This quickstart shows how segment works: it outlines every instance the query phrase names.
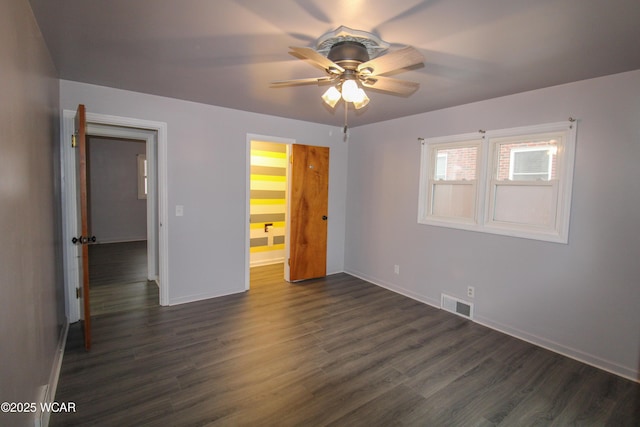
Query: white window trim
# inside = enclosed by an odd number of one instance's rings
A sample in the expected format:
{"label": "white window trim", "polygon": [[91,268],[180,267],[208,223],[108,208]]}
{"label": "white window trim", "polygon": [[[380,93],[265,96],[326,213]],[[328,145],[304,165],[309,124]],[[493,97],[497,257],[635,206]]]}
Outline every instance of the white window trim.
{"label": "white window trim", "polygon": [[[468,133],[446,137],[436,137],[423,141],[421,156],[422,165],[430,164],[435,169],[437,158],[433,154],[437,151],[431,148],[436,146],[440,149],[444,149],[477,146],[476,181],[473,183],[476,195],[473,201],[474,216],[470,219],[438,216],[433,215],[429,212],[432,208],[433,187],[435,179],[431,177],[431,168],[421,167],[420,176],[420,189],[418,223],[473,230],[478,230],[479,216],[482,212],[478,207],[485,187],[481,184],[484,180],[480,166],[483,160],[483,144],[477,133]],[[470,181],[458,181],[448,180],[447,184],[468,184]]]}
{"label": "white window trim", "polygon": [[[421,156],[418,223],[481,232],[567,244],[568,238],[576,141],[577,121],[571,120],[561,122],[489,131],[482,134],[472,133],[443,137],[429,138],[422,141]],[[558,146],[556,154],[556,179],[549,181],[536,181],[526,182],[520,181],[506,182],[502,181],[499,185],[530,185],[555,186],[552,203],[555,207],[554,227],[549,227],[492,221],[491,208],[494,203],[495,194],[497,158],[494,151],[498,143],[504,143],[504,137],[513,137],[515,141],[524,136],[564,133],[564,137]],[[474,222],[452,217],[435,217],[429,214],[432,176],[435,171],[435,160],[433,154],[436,150],[455,143],[479,141],[478,163],[476,171],[477,180]]]}
{"label": "white window trim", "polygon": [[[479,170],[479,163],[476,162],[476,180],[443,180],[437,179],[429,174],[427,194],[429,211],[432,211],[433,207],[434,190],[436,186],[443,184],[446,185],[471,186],[475,195],[472,201],[472,208],[473,214],[471,218],[438,216],[430,212],[426,214],[435,220],[447,222],[451,220],[462,223],[473,224],[477,224],[477,220],[478,192],[479,182],[477,174]],[[481,140],[477,140],[455,142],[451,143],[444,143],[436,145],[438,149],[451,149],[472,147],[476,147],[477,151],[477,160],[480,156],[481,150]],[[429,164],[436,168],[437,166],[437,149],[434,148],[428,152],[429,160]]]}

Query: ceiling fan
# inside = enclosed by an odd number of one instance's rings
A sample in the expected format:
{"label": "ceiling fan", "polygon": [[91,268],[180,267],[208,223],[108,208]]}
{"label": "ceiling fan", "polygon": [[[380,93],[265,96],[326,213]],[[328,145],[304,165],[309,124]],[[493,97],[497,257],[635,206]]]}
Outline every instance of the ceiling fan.
{"label": "ceiling fan", "polygon": [[[367,105],[369,101],[363,87],[408,97],[419,88],[419,83],[383,76],[386,74],[423,63],[424,58],[418,50],[409,46],[385,54],[390,45],[370,33],[341,26],[337,29],[322,36],[317,43],[317,49],[305,47],[291,47],[292,54],[307,60],[325,71],[326,75],[321,77],[289,80],[272,82],[270,87],[282,87],[315,84],[331,84],[330,88],[322,95],[322,99],[333,108],[342,99],[347,103],[352,102],[355,108],[359,109]],[[347,109],[345,106],[345,123]]]}

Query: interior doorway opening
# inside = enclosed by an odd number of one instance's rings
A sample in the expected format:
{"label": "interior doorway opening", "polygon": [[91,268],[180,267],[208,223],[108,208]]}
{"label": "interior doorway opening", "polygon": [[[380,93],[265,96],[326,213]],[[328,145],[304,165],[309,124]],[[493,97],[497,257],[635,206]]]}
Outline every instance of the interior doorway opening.
{"label": "interior doorway opening", "polygon": [[329,157],[329,147],[300,145],[293,140],[251,135],[247,135],[247,186],[246,207],[247,227],[245,261],[245,289],[249,290],[251,282],[251,267],[267,266],[281,263],[285,282],[297,282],[326,276],[327,252]]}
{"label": "interior doorway opening", "polygon": [[[147,227],[147,279],[158,282],[159,294],[157,300],[160,305],[169,305],[168,240],[167,219],[167,123],[86,112],[86,133],[94,136],[142,140],[146,141],[146,156],[148,168]],[[65,276],[65,285],[66,315],[69,323],[73,323],[81,319],[80,301],[78,298],[79,290],[82,285],[81,270],[78,263],[80,246],[73,243],[71,237],[79,235],[78,225],[79,209],[77,197],[78,192],[75,141],[75,125],[76,111],[64,110],[61,129],[61,152],[62,162],[63,234],[65,238],[63,249]]]}
{"label": "interior doorway opening", "polygon": [[251,140],[250,171],[250,218],[249,223],[250,245],[250,268],[277,264],[284,264],[285,256],[286,223],[287,207],[288,145],[279,143],[259,140]]}
{"label": "interior doorway opening", "polygon": [[156,279],[158,271],[149,271],[148,258],[158,252],[148,245],[148,211],[147,200],[148,192],[156,185],[149,185],[150,175],[146,157],[148,150],[146,140],[97,136],[89,134],[87,138],[88,163],[88,216],[89,228],[96,241],[89,244],[90,308],[91,316],[148,308],[159,305],[159,291]]}
{"label": "interior doorway opening", "polygon": [[271,279],[288,281],[289,270],[287,262],[289,254],[288,227],[287,213],[289,209],[289,202],[287,194],[289,190],[289,159],[291,146],[296,140],[253,134],[248,134],[246,142],[247,159],[246,164],[247,193],[246,200],[246,218],[245,289],[250,289],[253,274],[261,275],[261,272],[268,271]]}

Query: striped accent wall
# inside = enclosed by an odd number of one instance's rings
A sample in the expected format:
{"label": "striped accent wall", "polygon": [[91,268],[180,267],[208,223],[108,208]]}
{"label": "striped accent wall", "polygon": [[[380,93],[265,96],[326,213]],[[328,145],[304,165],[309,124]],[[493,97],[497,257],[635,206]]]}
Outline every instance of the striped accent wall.
{"label": "striped accent wall", "polygon": [[[286,179],[288,162],[285,144],[253,140],[251,144],[250,199],[250,266],[273,264],[284,261],[284,245],[287,183]],[[269,232],[265,232],[265,224],[273,224]]]}

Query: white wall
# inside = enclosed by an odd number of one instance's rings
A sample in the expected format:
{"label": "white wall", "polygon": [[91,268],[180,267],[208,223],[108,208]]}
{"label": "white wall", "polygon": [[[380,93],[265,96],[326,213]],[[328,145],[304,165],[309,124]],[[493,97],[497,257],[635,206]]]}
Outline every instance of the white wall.
{"label": "white wall", "polygon": [[[57,74],[27,0],[0,1],[0,237],[0,346],[0,402],[37,402],[46,397],[41,394],[44,386],[52,399],[66,324],[64,313],[63,279],[61,265],[61,227],[58,107],[59,98]],[[0,426],[34,425],[35,414],[24,411],[20,413],[0,413]]]}
{"label": "white wall", "polygon": [[[338,128],[184,101],[62,80],[60,84],[61,109],[75,110],[79,103],[86,104],[87,112],[166,122],[168,131],[168,194],[169,216],[168,231],[170,304],[185,302],[243,291],[245,284],[246,200],[247,133],[295,139],[297,143],[330,147],[329,222],[327,270],[331,273],[343,271],[345,221],[347,147]],[[175,217],[175,205],[184,205],[184,217]]]}
{"label": "white wall", "polygon": [[[349,143],[347,222],[345,271],[437,306],[442,291],[465,299],[467,285],[475,286],[475,312],[477,321],[628,377],[639,378],[640,355],[640,149],[640,70],[500,98],[356,128]],[[431,137],[560,121],[571,116],[579,120],[569,244],[557,244],[417,224],[420,137]],[[394,264],[400,265],[400,275],[394,275]]]}
{"label": "white wall", "polygon": [[90,186],[89,190],[90,208],[89,212],[90,224],[90,233],[96,237],[98,243],[122,242],[140,240],[147,240],[147,199],[138,199],[138,174],[137,155],[144,155],[146,149],[144,141],[132,141],[89,137],[89,166]]}

